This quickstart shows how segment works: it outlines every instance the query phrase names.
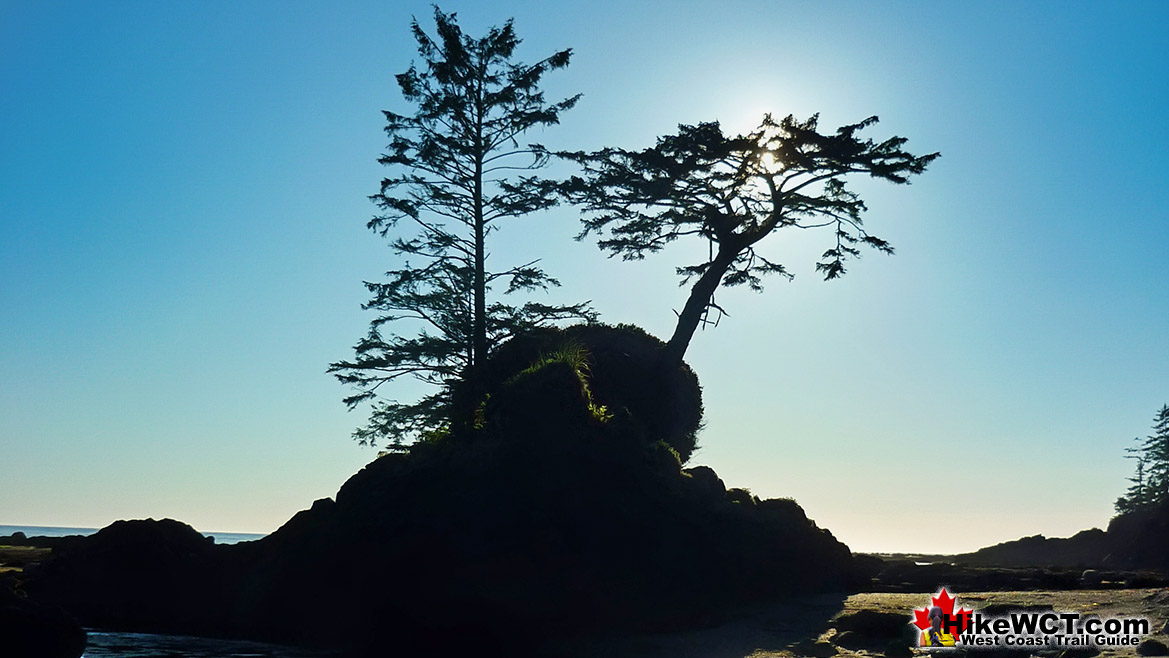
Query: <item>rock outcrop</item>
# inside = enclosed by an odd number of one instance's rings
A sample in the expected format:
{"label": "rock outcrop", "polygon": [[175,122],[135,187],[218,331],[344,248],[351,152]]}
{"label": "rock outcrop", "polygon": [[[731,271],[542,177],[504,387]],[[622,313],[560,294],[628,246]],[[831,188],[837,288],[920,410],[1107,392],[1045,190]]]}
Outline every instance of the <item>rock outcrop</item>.
{"label": "rock outcrop", "polygon": [[0,579],[0,656],[7,658],[79,658],[83,654],[87,644],[86,633],[76,619],[61,608],[30,601],[24,594],[17,579],[5,573]]}
{"label": "rock outcrop", "polygon": [[[984,548],[972,553],[953,556],[955,564],[970,566],[1063,568],[1094,571],[1087,579],[1095,581],[1096,586],[1109,581],[1117,586],[1125,582],[1132,586],[1149,586],[1161,583],[1165,577],[1154,574],[1143,576],[1131,572],[1145,570],[1169,571],[1169,501],[1114,517],[1105,531],[1094,529],[1082,531],[1069,538],[1046,538],[1040,534]],[[1143,578],[1146,583],[1127,582]],[[1130,572],[1120,575],[1114,572]]]}
{"label": "rock outcrop", "polygon": [[760,500],[741,489],[729,490],[710,468],[681,469],[701,419],[701,391],[687,367],[666,371],[655,360],[661,343],[636,329],[592,327],[543,334],[502,350],[476,415],[456,424],[448,435],[375,460],[343,485],[334,500],[320,500],[262,541],[220,547],[175,521],[119,522],[50,559],[34,586],[37,596],[70,609],[87,624],[116,628],[226,635],[334,646],[342,639],[349,649],[375,656],[392,649],[438,655],[520,653],[550,637],[578,633],[668,629],[705,624],[739,605],[801,593],[847,589],[856,570],[848,548],[813,523],[792,500]]}

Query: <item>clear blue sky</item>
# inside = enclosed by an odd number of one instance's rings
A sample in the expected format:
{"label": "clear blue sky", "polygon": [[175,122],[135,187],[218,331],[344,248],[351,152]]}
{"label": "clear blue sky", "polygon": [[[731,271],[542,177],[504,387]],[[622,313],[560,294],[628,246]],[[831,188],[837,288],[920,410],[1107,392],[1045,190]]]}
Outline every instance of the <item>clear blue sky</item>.
{"label": "clear blue sky", "polygon": [[[862,183],[869,228],[898,248],[893,258],[869,253],[840,281],[822,283],[811,268],[826,236],[777,237],[764,252],[790,266],[796,281],[773,280],[762,296],[739,290],[719,297],[732,316],[695,338],[688,356],[706,388],[707,426],[694,462],[712,465],[727,482],[766,497],[789,496],[856,550],[959,551],[1035,533],[1060,536],[1105,523],[1131,469],[1122,452],[1169,399],[1169,127],[1169,4],[1161,2],[807,3],[731,2],[445,3],[472,35],[514,16],[526,62],[572,46],[573,64],[547,78],[549,95],[585,94],[562,126],[532,136],[554,148],[644,147],[679,123],[718,119],[733,131],[751,128],[765,112],[821,115],[826,128],[878,114],[874,137],[903,134],[914,152],[942,151],[943,157],[909,187]],[[430,24],[430,5],[421,2],[63,3],[37,1],[0,6],[0,524],[102,526],[119,518],[174,517],[206,530],[266,532],[337,487],[376,454],[348,439],[362,416],[344,411],[342,387],[324,373],[367,329],[362,282],[396,265],[390,251],[364,227],[381,174],[382,109],[405,110],[392,78],[416,56],[408,28],[411,14]],[[577,214],[563,207],[498,233],[495,258],[539,256],[564,285],[557,300],[591,299],[608,322],[633,322],[666,337],[685,295],[671,274],[684,255],[670,251],[636,265],[608,260],[590,244],[572,242]]]}

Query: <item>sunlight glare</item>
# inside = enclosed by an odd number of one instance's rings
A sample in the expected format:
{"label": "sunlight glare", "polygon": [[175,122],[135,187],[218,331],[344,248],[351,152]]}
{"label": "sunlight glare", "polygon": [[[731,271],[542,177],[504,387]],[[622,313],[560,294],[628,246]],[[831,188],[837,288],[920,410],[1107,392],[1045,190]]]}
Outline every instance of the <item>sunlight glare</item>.
{"label": "sunlight glare", "polygon": [[775,156],[774,152],[769,151],[765,151],[761,156],[759,160],[760,168],[763,173],[770,174],[778,173],[783,170],[783,165]]}

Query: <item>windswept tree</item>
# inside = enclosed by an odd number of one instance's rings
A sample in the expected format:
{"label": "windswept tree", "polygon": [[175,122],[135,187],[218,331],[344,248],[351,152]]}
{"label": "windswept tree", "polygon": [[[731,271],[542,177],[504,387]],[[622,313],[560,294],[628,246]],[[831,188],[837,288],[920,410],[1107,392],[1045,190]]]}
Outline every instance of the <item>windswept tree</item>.
{"label": "windswept tree", "polygon": [[1126,457],[1136,460],[1136,469],[1133,477],[1129,478],[1131,485],[1125,494],[1116,500],[1115,509],[1120,515],[1159,504],[1169,503],[1169,405],[1163,405],[1161,409],[1155,414],[1152,433],[1142,441],[1135,439],[1137,445],[1126,449]]}
{"label": "windswept tree", "polygon": [[[519,42],[511,20],[478,39],[463,34],[453,15],[434,8],[437,35],[434,39],[414,20],[411,26],[421,60],[396,78],[404,99],[414,107],[412,115],[385,111],[390,146],[378,162],[393,169],[372,199],[381,211],[366,225],[387,240],[400,261],[383,282],[365,282],[373,297],[363,308],[378,312],[367,335],[355,345],[356,358],[331,364],[328,371],[356,390],[344,400],[351,409],[368,402],[373,406],[368,423],[353,433],[360,442],[373,444],[385,438],[394,446],[445,427],[452,418],[451,391],[457,381],[467,381],[474,391],[479,367],[497,345],[516,333],[557,320],[592,317],[587,304],[552,305],[530,301],[516,306],[495,295],[547,290],[559,283],[538,267],[538,260],[497,268],[489,265],[488,238],[500,221],[548,208],[557,202],[534,172],[549,161],[542,145],[520,143],[521,136],[531,129],[557,124],[561,113],[573,107],[579,96],[547,103],[539,85],[545,73],[568,66],[571,50],[562,50],[532,65],[515,62],[512,57]],[[382,386],[401,377],[413,377],[434,386],[433,392],[410,404],[382,396]]]}
{"label": "windswept tree", "polygon": [[833,231],[833,242],[816,267],[828,280],[844,275],[846,259],[859,256],[861,244],[891,254],[892,246],[864,229],[861,216],[866,206],[860,197],[845,186],[848,176],[864,175],[900,184],[908,183],[910,176],[922,173],[939,154],[915,156],[902,148],[907,140],[897,136],[876,143],[857,134],[877,122],[876,116],[839,128],[831,135],[817,131],[818,115],[801,122],[790,115],[777,123],[767,114],[758,129],[745,135],[726,136],[717,122],[679,126],[678,133],[659,138],[654,147],[639,151],[608,148],[593,153],[577,152],[560,154],[582,166],[584,173],[564,183],[562,192],[586,211],[581,238],[598,233],[600,249],[628,260],[640,259],[687,235],[710,242],[708,259],[676,268],[684,284],[695,281],[666,348],[667,358],[680,362],[697,328],[712,312],[723,313],[713,300],[718,287],[744,285],[761,292],[764,275],[793,276],[783,265],[767,259],[755,249],[767,237],[782,230],[825,228]]}

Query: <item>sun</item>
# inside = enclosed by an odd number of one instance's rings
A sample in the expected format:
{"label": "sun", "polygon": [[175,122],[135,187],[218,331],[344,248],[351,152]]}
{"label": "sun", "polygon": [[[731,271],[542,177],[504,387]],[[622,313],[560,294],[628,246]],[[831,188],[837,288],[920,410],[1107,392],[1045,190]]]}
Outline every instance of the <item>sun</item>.
{"label": "sun", "polygon": [[775,174],[781,172],[784,167],[782,162],[776,157],[774,152],[770,151],[764,151],[759,159],[759,166],[762,173],[771,174]]}

